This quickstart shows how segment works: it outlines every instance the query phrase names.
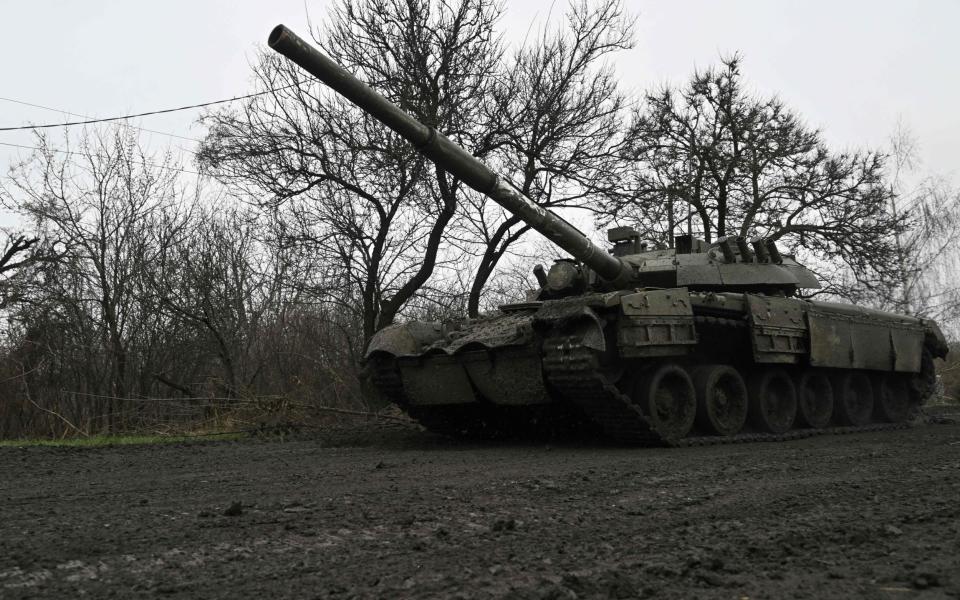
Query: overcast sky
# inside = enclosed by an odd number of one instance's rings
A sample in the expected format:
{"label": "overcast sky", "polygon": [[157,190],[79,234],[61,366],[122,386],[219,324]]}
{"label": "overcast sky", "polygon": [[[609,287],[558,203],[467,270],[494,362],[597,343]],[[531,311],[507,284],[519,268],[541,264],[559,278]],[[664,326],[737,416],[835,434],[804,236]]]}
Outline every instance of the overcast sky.
{"label": "overcast sky", "polygon": [[[960,36],[960,0],[880,1],[662,0],[627,0],[627,5],[639,18],[637,48],[616,60],[624,85],[637,90],[686,79],[694,68],[715,64],[720,55],[739,51],[744,57],[743,74],[756,92],[777,94],[815,126],[821,128],[835,149],[885,145],[899,117],[909,126],[919,143],[923,170],[960,180],[958,141],[960,137]],[[167,0],[163,2],[35,0],[0,0],[0,97],[97,117],[141,112],[243,95],[250,90],[249,65],[274,25],[281,22],[306,35],[307,11],[315,23],[325,19],[329,0]],[[532,23],[542,23],[552,9],[556,18],[566,6],[562,0],[509,0],[503,26],[507,41],[519,42]],[[0,127],[56,122],[74,117],[0,100]],[[136,125],[188,137],[199,137],[203,131],[193,123],[197,110],[136,120]],[[0,132],[0,143],[32,145],[30,133]],[[18,151],[0,144],[0,174],[4,175]],[[151,134],[153,147],[169,144],[190,148],[193,142]]]}

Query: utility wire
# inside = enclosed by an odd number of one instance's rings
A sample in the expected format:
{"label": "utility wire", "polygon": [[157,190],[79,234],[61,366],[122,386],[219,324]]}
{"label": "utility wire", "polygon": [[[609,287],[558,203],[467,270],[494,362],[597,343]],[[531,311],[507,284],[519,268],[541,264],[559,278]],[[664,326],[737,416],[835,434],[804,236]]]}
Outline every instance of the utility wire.
{"label": "utility wire", "polygon": [[[38,108],[54,112],[57,112],[86,119],[96,119],[92,116],[82,114],[41,105],[5,97],[0,97],[0,101],[5,101],[31,107]],[[137,126],[130,125],[130,127],[143,131],[199,143],[199,140],[193,138],[165,132],[159,131]]]}
{"label": "utility wire", "polygon": [[[23,149],[40,151],[44,152],[47,151],[64,154],[82,156],[95,156],[104,159],[111,158],[104,155],[93,153],[87,154],[82,152],[70,151],[49,148],[45,148],[2,142],[0,142],[0,146],[5,146]],[[185,169],[171,166],[160,165],[153,163],[135,160],[130,161],[134,163],[155,168],[170,170],[197,175],[201,173]]]}
{"label": "utility wire", "polygon": [[65,127],[70,126],[91,124],[123,120],[140,117],[176,112],[231,102],[259,96],[297,86],[299,84],[292,84],[278,88],[274,88],[264,91],[231,98],[207,102],[174,108],[157,110],[122,116],[71,122],[24,126],[12,127],[0,127],[0,131],[13,131]]}

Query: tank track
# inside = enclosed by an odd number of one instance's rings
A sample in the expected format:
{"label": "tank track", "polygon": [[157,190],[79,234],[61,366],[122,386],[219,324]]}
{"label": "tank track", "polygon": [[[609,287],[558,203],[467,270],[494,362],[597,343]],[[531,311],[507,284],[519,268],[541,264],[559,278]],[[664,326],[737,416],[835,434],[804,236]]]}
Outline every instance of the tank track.
{"label": "tank track", "polygon": [[[573,338],[549,338],[544,346],[543,366],[545,379],[557,394],[573,404],[615,442],[631,445],[653,447],[688,447],[787,441],[819,436],[899,430],[911,427],[911,423],[871,424],[855,427],[834,427],[819,429],[796,429],[780,434],[746,432],[731,436],[692,436],[677,440],[665,440],[653,431],[641,410],[601,372],[599,356],[593,349],[578,344]],[[375,360],[370,363],[371,381],[386,399],[398,405],[414,419],[435,432],[456,435],[463,433],[466,425],[455,417],[448,420],[439,415],[421,414],[410,405],[404,393],[399,373],[391,361]],[[715,325],[736,326],[735,320],[711,318]]]}
{"label": "tank track", "polygon": [[[692,436],[677,440],[664,439],[651,429],[641,410],[601,372],[596,352],[567,338],[560,339],[554,338],[545,343],[544,373],[548,382],[565,400],[575,403],[588,415],[616,442],[634,445],[680,447],[707,446],[746,443],[789,441],[824,435],[836,435],[909,429],[911,423],[882,423],[859,426],[841,426],[818,429],[794,429],[781,434],[746,432],[730,436]],[[724,322],[723,325],[734,325],[736,322]]]}
{"label": "tank track", "polygon": [[648,421],[640,410],[600,372],[598,357],[594,351],[577,343],[573,339],[554,337],[547,340],[544,345],[544,355],[542,360],[544,376],[549,385],[565,400],[573,403],[608,435],[618,442],[641,445],[656,445],[660,438],[650,427]]}

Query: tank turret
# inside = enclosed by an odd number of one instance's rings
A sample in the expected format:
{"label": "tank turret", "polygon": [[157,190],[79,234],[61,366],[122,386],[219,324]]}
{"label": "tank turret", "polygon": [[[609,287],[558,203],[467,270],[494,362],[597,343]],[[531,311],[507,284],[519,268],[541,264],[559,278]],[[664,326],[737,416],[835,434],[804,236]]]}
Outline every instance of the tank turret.
{"label": "tank turret", "polygon": [[[675,249],[653,249],[644,244],[636,230],[624,227],[611,228],[607,239],[614,244],[611,252],[595,245],[579,230],[557,215],[545,209],[526,196],[511,183],[440,132],[420,122],[362,82],[283,25],[278,25],[269,36],[270,47],[286,56],[357,106],[406,139],[424,155],[477,191],[484,194],[521,219],[584,265],[587,270],[582,276],[591,289],[606,290],[645,286],[686,286],[692,289],[712,289],[773,290],[789,295],[799,288],[819,288],[820,284],[812,273],[788,257],[782,257],[774,244],[765,240],[753,240],[754,252],[742,238],[728,238],[712,245],[682,235]],[[570,265],[566,262],[555,265],[556,276],[545,278],[571,282],[570,290],[577,294],[584,290]],[[556,297],[561,291],[553,281],[543,287],[547,294]]]}

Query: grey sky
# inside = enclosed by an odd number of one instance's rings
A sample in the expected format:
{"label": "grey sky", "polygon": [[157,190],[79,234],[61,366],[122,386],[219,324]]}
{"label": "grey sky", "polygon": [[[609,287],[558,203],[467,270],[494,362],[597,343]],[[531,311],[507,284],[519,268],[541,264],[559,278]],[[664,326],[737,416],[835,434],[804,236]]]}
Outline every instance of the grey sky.
{"label": "grey sky", "polygon": [[[957,179],[960,130],[960,70],[955,63],[960,56],[960,2],[955,0],[899,1],[663,1],[627,0],[628,7],[639,16],[638,47],[616,61],[625,86],[639,90],[668,81],[683,81],[695,67],[714,65],[720,54],[740,51],[744,57],[744,76],[757,92],[778,94],[815,126],[822,128],[835,148],[884,145],[900,116],[919,140],[923,170]],[[164,2],[0,0],[0,96],[100,117],[178,106],[239,95],[249,92],[249,64],[273,25],[282,22],[305,35],[307,27],[304,0],[276,0],[269,2],[210,0],[168,0]],[[508,1],[504,27],[508,40],[519,41],[532,22],[541,22],[552,9],[556,18],[566,6],[562,0]],[[0,101],[0,126],[62,121],[66,115]],[[196,138],[203,132],[193,124],[197,110],[137,120],[136,125]],[[323,20],[330,1],[306,0],[313,21]],[[0,143],[32,144],[28,133],[0,132]],[[0,144],[0,176],[18,152]],[[190,142],[151,135],[152,146],[190,146]]]}

